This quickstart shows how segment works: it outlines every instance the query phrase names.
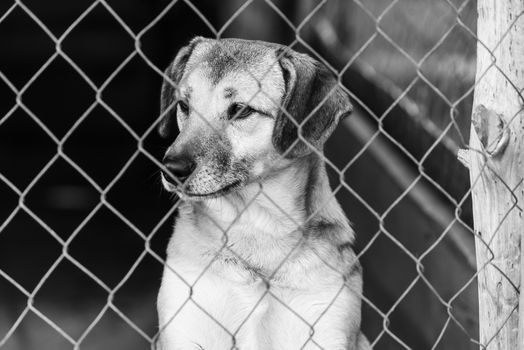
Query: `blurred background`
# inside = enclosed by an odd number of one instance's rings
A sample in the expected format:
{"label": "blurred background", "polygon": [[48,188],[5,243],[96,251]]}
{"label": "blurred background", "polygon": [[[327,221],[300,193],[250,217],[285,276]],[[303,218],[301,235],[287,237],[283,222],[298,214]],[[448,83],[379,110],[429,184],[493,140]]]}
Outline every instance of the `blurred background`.
{"label": "blurred background", "polygon": [[[172,199],[161,190],[158,169],[150,158],[160,159],[166,146],[152,126],[159,116],[161,72],[182,46],[195,35],[233,37],[274,41],[307,53],[342,72],[341,80],[350,91],[357,111],[339,127],[326,147],[332,185],[357,233],[356,249],[364,266],[363,331],[378,349],[473,349],[478,335],[478,307],[468,174],[457,160],[457,150],[467,143],[475,68],[476,1],[448,0],[272,0],[239,1],[92,0],[4,1],[0,2],[0,344],[1,350],[70,349],[80,340],[80,349],[148,349],[157,329],[155,301],[174,212]],[[139,141],[148,154],[139,151]]]}

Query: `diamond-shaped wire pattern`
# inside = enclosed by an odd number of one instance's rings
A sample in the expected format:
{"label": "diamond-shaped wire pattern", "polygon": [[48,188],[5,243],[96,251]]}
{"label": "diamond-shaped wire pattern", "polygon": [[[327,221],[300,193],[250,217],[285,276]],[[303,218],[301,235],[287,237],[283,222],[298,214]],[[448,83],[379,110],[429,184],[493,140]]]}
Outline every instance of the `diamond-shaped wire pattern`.
{"label": "diamond-shaped wire pattern", "polygon": [[[303,236],[270,271],[261,271],[258,277],[265,282],[245,318],[232,329],[220,323],[192,293],[218,255],[226,254],[250,266],[228,243],[230,228],[214,223],[223,233],[221,249],[193,281],[185,280],[153,246],[166,244],[162,231],[171,231],[171,222],[181,200],[153,208],[157,215],[147,223],[137,219],[143,209],[131,210],[122,205],[122,183],[142,166],[154,169],[155,178],[163,167],[156,154],[146,147],[163,117],[150,109],[147,124],[130,122],[120,110],[128,101],[124,98],[113,104],[114,96],[127,94],[113,89],[122,76],[132,76],[126,86],[143,83],[149,73],[157,81],[170,79],[149,52],[145,39],[158,31],[174,29],[161,21],[183,8],[208,35],[217,39],[237,33],[256,21],[253,12],[293,34],[285,44],[292,49],[301,49],[336,73],[338,85],[348,93],[357,108],[354,116],[342,122],[343,136],[336,136],[323,155],[300,132],[314,111],[299,124],[277,101],[272,101],[299,130],[299,140],[321,156],[331,176],[333,192],[348,212],[349,219],[367,227],[361,244],[357,225],[357,256],[364,265],[363,328],[373,348],[453,348],[457,345],[487,348],[478,337],[477,277],[485,269],[496,269],[518,296],[519,286],[491,259],[483,266],[476,266],[474,240],[491,253],[490,243],[471,228],[471,187],[468,183],[455,184],[437,167],[442,153],[455,158],[459,148],[467,148],[471,97],[475,88],[474,53],[459,62],[442,54],[458,55],[463,48],[454,42],[462,40],[481,46],[470,20],[476,2],[443,0],[414,2],[410,0],[372,1],[296,1],[292,11],[281,1],[263,0],[229,1],[221,26],[204,9],[206,1],[174,0],[155,6],[157,13],[137,26],[125,6],[108,0],[87,0],[70,25],[59,24],[59,32],[48,19],[43,20],[41,6],[18,0],[0,10],[0,31],[14,15],[31,21],[53,46],[52,54],[43,58],[28,80],[19,82],[13,73],[0,65],[0,83],[6,96],[13,96],[5,109],[0,111],[0,132],[7,134],[23,116],[27,127],[44,134],[46,144],[52,144],[54,154],[20,171],[32,175],[27,184],[14,177],[6,162],[15,158],[0,158],[0,191],[6,201],[0,213],[0,247],[3,239],[13,242],[9,250],[24,252],[24,243],[49,241],[59,249],[35,278],[24,277],[14,265],[31,263],[32,256],[8,254],[0,263],[0,306],[8,311],[0,317],[0,348],[13,349],[41,348],[31,341],[31,329],[46,329],[52,348],[97,348],[97,343],[109,348],[156,348],[159,336],[170,323],[157,328],[157,322],[130,297],[124,298],[127,289],[143,289],[142,270],[162,268],[180,278],[190,291],[170,320],[174,319],[186,308],[209,316],[231,340],[231,349],[242,348],[236,338],[269,300],[309,329],[310,337],[301,341],[300,348],[323,348],[315,336],[315,329],[347,285],[341,285],[320,316],[312,320],[299,313],[271,288],[271,282],[299,246],[308,244]],[[65,133],[54,130],[45,112],[37,111],[31,102],[31,90],[56,63],[64,64],[91,97]],[[113,154],[108,164],[117,164],[113,173],[104,167],[103,181],[86,166],[78,146],[87,127],[100,112],[120,134],[114,144],[129,140],[117,163]],[[58,301],[49,296],[56,283],[67,283],[69,290],[88,288],[93,299],[89,311],[76,309],[72,301],[73,314],[89,315],[80,322],[68,324],[68,318],[51,306],[74,296],[57,291]],[[119,27],[118,41],[104,47],[103,34],[99,36],[101,51],[84,52],[77,31],[86,22]],[[89,55],[106,58],[105,53],[124,39],[134,44],[110,64],[109,72],[80,64]],[[261,187],[238,216],[248,209],[254,201],[263,199],[294,225],[292,232],[306,223],[300,223]],[[411,30],[423,33],[420,22],[439,29],[420,39],[421,45],[412,47],[398,32],[399,19]],[[50,205],[71,209],[79,199],[87,203],[83,211],[55,219],[45,210]],[[61,167],[78,177],[85,190],[66,186],[51,177]],[[129,253],[124,269],[104,269],[113,263],[111,250],[126,249]],[[363,171],[366,164],[379,164],[386,179],[374,180]],[[32,198],[50,183],[55,189],[48,202],[38,202]],[[451,277],[442,258],[459,262],[465,268]],[[462,77],[451,76],[445,64],[462,65]],[[29,219],[28,233],[11,232],[21,221]],[[118,245],[101,233],[118,231]],[[358,19],[357,29],[345,22],[344,14]],[[132,73],[140,65],[148,72],[134,77]],[[380,260],[383,265],[398,264],[395,277],[391,268],[375,263]],[[462,79],[460,87],[450,88],[454,79]],[[421,21],[409,20],[411,15],[427,16]],[[348,32],[354,34],[352,45],[344,37]],[[432,311],[438,321],[425,323]],[[414,214],[428,218],[409,222]],[[105,244],[103,249],[78,247],[84,244],[89,247]],[[507,76],[494,62],[490,67]],[[519,309],[515,304],[506,321]],[[428,136],[423,141],[409,133]],[[417,310],[426,302],[430,310]],[[87,280],[76,285],[78,275]],[[329,268],[344,275],[326,261]],[[160,85],[150,87],[156,94]],[[73,190],[76,200],[67,197]],[[112,334],[116,323],[120,331]],[[516,202],[512,209],[522,210]],[[417,237],[408,236],[419,229]]]}

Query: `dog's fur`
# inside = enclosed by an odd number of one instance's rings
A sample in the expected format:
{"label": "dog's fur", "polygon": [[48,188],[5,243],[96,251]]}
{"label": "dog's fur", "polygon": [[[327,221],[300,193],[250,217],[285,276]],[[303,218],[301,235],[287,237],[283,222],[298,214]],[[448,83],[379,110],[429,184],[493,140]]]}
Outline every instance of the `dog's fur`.
{"label": "dog's fur", "polygon": [[[350,100],[337,83],[337,79],[327,68],[308,56],[276,44],[235,39],[210,40],[198,37],[182,48],[166,71],[161,100],[161,109],[165,116],[160,125],[160,133],[169,138],[177,120],[180,133],[166,153],[171,159],[182,155],[196,162],[196,168],[183,184],[169,174],[162,175],[163,187],[178,194],[182,201],[167,252],[167,261],[158,298],[160,329],[159,347],[163,350],[183,350],[190,349],[221,350],[236,348],[253,350],[325,349],[329,350],[368,349],[370,345],[360,331],[361,305],[361,268],[352,249],[354,234],[341,208],[331,193],[322,156],[323,145],[341,118],[351,112]],[[241,118],[235,119],[231,105],[236,102],[249,107]]]}

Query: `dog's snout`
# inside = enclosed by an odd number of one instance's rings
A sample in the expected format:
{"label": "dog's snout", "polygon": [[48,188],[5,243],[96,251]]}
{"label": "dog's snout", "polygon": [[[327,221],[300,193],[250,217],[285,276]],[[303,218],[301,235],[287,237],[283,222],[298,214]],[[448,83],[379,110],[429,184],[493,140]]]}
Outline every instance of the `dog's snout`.
{"label": "dog's snout", "polygon": [[[195,168],[196,165],[194,161],[188,157],[182,156],[176,157],[166,156],[163,160],[164,165],[171,175],[175,176],[181,181],[183,181],[189,177]],[[169,182],[170,177],[169,174],[166,174],[166,178]]]}

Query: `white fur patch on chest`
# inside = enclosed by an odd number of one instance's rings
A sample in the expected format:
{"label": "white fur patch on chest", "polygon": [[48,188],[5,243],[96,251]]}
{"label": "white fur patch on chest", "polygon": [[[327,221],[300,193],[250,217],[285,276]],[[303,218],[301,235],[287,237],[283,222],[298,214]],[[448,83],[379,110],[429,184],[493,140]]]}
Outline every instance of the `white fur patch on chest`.
{"label": "white fur patch on chest", "polygon": [[[230,348],[235,344],[241,349],[259,350],[274,349],[316,349],[311,344],[304,346],[312,338],[325,349],[342,349],[346,341],[346,329],[334,325],[348,325],[351,313],[358,309],[358,298],[344,287],[342,279],[338,284],[322,285],[307,289],[283,289],[267,283],[260,279],[249,283],[238,283],[223,279],[212,272],[203,273],[194,267],[179,261],[168,260],[168,264],[176,273],[165,270],[158,302],[159,306],[160,325],[165,333],[164,341],[171,345],[177,345],[183,348],[189,344],[194,343],[207,350],[219,350]],[[311,326],[315,325],[315,335],[311,334]]]}

